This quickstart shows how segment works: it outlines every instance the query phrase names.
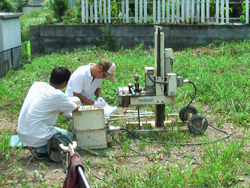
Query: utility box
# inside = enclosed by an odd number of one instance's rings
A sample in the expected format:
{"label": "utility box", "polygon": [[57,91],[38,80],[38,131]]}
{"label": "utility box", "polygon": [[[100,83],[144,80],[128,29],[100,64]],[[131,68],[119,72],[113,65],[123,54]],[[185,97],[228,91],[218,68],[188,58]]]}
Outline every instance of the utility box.
{"label": "utility box", "polygon": [[102,107],[88,106],[84,106],[80,108],[78,112],[73,112],[73,119],[76,136],[77,145],[80,147],[91,149],[96,149],[107,148],[107,140],[105,123],[104,108]]}
{"label": "utility box", "polygon": [[21,40],[21,36],[20,19],[19,19],[22,14],[20,13],[8,13],[0,12],[0,77],[1,77],[7,73],[10,69],[14,68],[19,67],[20,63],[22,59]]}
{"label": "utility box", "polygon": [[18,47],[16,46],[21,46],[21,34],[20,21],[19,17],[23,14],[19,13],[6,13],[0,12],[0,52],[3,51],[13,48]]}

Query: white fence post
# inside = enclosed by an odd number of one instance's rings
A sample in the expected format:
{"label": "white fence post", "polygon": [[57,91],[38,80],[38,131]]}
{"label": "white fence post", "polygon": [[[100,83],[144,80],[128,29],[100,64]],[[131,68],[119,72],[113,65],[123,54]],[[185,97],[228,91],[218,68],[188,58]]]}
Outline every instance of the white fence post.
{"label": "white fence post", "polygon": [[199,23],[200,17],[200,0],[197,0],[196,9],[196,22]]}
{"label": "white fence post", "polygon": [[165,23],[165,0],[163,0],[162,3],[162,23]]}
{"label": "white fence post", "polygon": [[111,4],[110,0],[108,0],[108,23],[111,23]]}
{"label": "white fence post", "polygon": [[249,25],[249,0],[246,0],[246,12],[245,19],[247,20],[245,20],[247,25],[248,23]]}
{"label": "white fence post", "polygon": [[81,0],[81,6],[82,10],[81,11],[82,23],[85,23],[85,1],[83,0]]}
{"label": "white fence post", "polygon": [[106,0],[104,0],[104,6],[103,4],[104,8],[104,23],[107,23],[107,11]]}
{"label": "white fence post", "polygon": [[219,24],[219,0],[216,0],[216,24]]}
{"label": "white fence post", "polygon": [[177,2],[176,9],[177,7],[176,14],[176,23],[179,23],[180,21],[180,0],[177,0]]}
{"label": "white fence post", "polygon": [[224,0],[221,0],[221,8],[220,6],[221,12],[221,23],[224,24]]}
{"label": "white fence post", "polygon": [[167,0],[167,23],[170,23],[170,0]]}
{"label": "white fence post", "polygon": [[144,0],[144,23],[147,23],[147,0]]}
{"label": "white fence post", "polygon": [[191,24],[195,23],[194,22],[194,0],[191,0]]}
{"label": "white fence post", "polygon": [[189,11],[190,13],[189,4],[190,6],[189,0],[186,0],[186,23],[189,23]]}
{"label": "white fence post", "polygon": [[201,0],[201,23],[204,24],[205,20],[205,4],[204,0]]}
{"label": "white fence post", "polygon": [[97,0],[94,0],[94,4],[95,18],[95,23],[98,23],[98,19],[97,12],[98,14],[97,7]]}
{"label": "white fence post", "polygon": [[93,22],[93,3],[91,3],[90,6],[90,20],[92,24]]}
{"label": "white fence post", "polygon": [[135,0],[135,14],[134,12],[135,16],[135,23],[138,23],[138,0]]}
{"label": "white fence post", "polygon": [[126,0],[126,23],[129,23],[129,0]]}
{"label": "white fence post", "polygon": [[226,0],[226,24],[229,24],[229,0]]}
{"label": "white fence post", "polygon": [[99,0],[99,23],[102,23],[102,0]]}
{"label": "white fence post", "polygon": [[[153,23],[173,23],[171,24],[182,23],[191,24],[196,23],[209,24],[212,17],[216,24],[229,24],[230,22],[229,11],[230,13],[230,4],[229,0],[215,0],[212,5],[215,9],[215,15],[210,16],[210,0],[153,0],[152,3],[153,9],[152,15]],[[111,0],[95,0],[91,3],[89,3],[89,0],[81,0],[81,15],[82,23],[110,23],[112,22],[112,19],[119,19],[124,23],[128,23],[132,21],[135,23],[147,23],[148,19],[147,10],[148,4],[147,0],[134,0],[134,17],[130,17],[130,4],[129,0],[121,0],[116,6],[122,12],[114,13],[112,18],[111,11]],[[246,24],[249,24],[249,0],[245,0],[246,12],[245,16],[245,20]]]}
{"label": "white fence post", "polygon": [[171,4],[172,2],[172,16],[171,14],[172,19],[172,23],[176,22],[175,21],[175,0],[172,0]]}
{"label": "white fence post", "polygon": [[160,19],[161,11],[161,4],[160,0],[157,0],[157,14],[158,16],[157,17],[158,23],[161,23],[161,17]]}
{"label": "white fence post", "polygon": [[181,22],[184,23],[185,23],[185,6],[184,2],[186,1],[182,0],[181,5]]}
{"label": "white fence post", "polygon": [[156,23],[156,0],[153,0],[153,22]]}

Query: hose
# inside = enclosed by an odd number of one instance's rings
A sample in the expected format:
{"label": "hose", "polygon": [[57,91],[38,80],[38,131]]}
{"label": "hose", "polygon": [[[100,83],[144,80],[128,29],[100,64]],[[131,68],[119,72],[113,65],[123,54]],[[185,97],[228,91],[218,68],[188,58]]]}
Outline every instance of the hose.
{"label": "hose", "polygon": [[226,134],[227,135],[223,137],[218,139],[207,142],[193,143],[183,143],[167,142],[151,141],[143,139],[142,139],[137,135],[131,131],[125,128],[121,128],[120,130],[124,130],[131,134],[132,135],[136,138],[142,141],[150,143],[166,144],[168,143],[176,145],[186,146],[195,145],[203,145],[215,142],[216,141],[223,140],[221,139],[229,138],[230,136],[230,134],[226,131],[218,128],[210,124],[208,125],[215,129]]}
{"label": "hose", "polygon": [[194,87],[195,89],[194,94],[191,100],[188,104],[186,108],[188,108],[193,101],[195,97],[197,92],[197,88],[193,82],[189,80],[188,81],[187,83],[191,83]]}

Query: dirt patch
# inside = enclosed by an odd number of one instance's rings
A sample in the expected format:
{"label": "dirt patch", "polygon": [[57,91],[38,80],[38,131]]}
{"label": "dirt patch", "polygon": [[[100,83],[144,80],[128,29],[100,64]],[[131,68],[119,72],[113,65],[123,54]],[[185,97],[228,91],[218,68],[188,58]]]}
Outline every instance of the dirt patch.
{"label": "dirt patch", "polygon": [[[98,157],[88,152],[84,151],[78,150],[84,161],[89,161],[92,165],[91,170],[96,173],[96,175],[102,178],[105,174],[108,177],[110,169],[106,167],[107,163],[111,163],[117,172],[121,171],[125,168],[134,171],[137,169],[144,169],[144,167],[154,164],[161,166],[169,163],[172,165],[176,165],[175,161],[186,163],[190,162],[187,154],[189,154],[193,160],[194,165],[201,163],[202,159],[200,153],[202,150],[202,146],[197,145],[183,146],[181,151],[176,147],[171,148],[171,151],[168,151],[168,155],[164,154],[164,155],[159,154],[145,157],[144,153],[159,153],[163,150],[165,154],[168,147],[160,145],[153,146],[147,145],[142,152],[140,151],[139,146],[140,141],[135,139],[133,143],[130,146],[132,150],[124,158],[124,153],[122,145],[115,145],[107,149],[99,150],[95,152],[104,157]],[[48,186],[52,186],[56,184],[62,185],[66,175],[63,169],[62,165],[46,160],[36,160],[28,149],[23,149],[20,154],[19,159],[14,159],[12,164],[21,164],[21,165],[17,172],[23,173],[25,179],[29,181],[28,186],[33,187],[41,187],[41,182],[46,182]],[[245,129],[241,127],[236,127],[229,123],[225,123],[219,128],[226,131],[231,135],[227,142],[231,142],[233,140],[241,140]],[[1,132],[8,130],[13,131],[16,135],[17,123],[17,118],[13,120],[6,119],[4,115],[6,113],[2,111],[0,117],[1,124],[0,128]],[[226,136],[225,134],[209,126],[206,132],[207,136],[212,140]],[[210,124],[217,126],[216,123],[217,118],[222,118],[215,115],[211,115],[212,111],[209,107],[205,106],[202,110],[203,114],[209,114],[207,118]],[[241,185],[248,185],[249,181],[248,177],[242,177]],[[193,136],[189,141],[193,143],[199,143],[200,141],[197,137]],[[86,177],[91,177],[91,181],[100,181],[89,174],[87,169]],[[109,150],[109,154],[113,155],[113,158],[108,160],[105,156],[107,150]],[[121,114],[125,113],[120,107],[117,112]],[[21,183],[15,183],[17,187],[21,187]],[[5,164],[1,164],[1,168],[6,168]],[[9,187],[10,185],[1,184],[5,187]],[[94,182],[90,182],[93,186],[94,186]],[[202,139],[202,135],[198,138]],[[247,129],[247,134],[250,132]]]}

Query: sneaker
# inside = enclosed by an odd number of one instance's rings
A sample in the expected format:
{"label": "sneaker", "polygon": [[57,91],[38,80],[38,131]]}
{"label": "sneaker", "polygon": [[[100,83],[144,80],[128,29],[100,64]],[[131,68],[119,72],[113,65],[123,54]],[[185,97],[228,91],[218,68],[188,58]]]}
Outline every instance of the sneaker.
{"label": "sneaker", "polygon": [[36,158],[36,159],[40,160],[48,158],[48,153],[44,153],[36,152],[34,154]]}

